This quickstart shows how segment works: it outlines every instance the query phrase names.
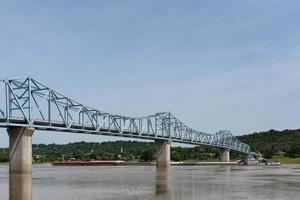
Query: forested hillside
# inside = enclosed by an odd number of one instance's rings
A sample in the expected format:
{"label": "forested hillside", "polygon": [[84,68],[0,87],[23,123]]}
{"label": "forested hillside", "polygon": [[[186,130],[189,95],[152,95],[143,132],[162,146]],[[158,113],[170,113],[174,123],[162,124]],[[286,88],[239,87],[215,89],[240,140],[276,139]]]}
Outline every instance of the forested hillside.
{"label": "forested hillside", "polygon": [[267,157],[270,158],[275,154],[279,153],[284,154],[289,157],[293,157],[300,156],[300,129],[296,129],[298,130],[290,130],[278,131],[272,130],[264,132],[260,132],[247,135],[239,136],[238,138],[242,141],[250,145],[253,151],[260,152]]}

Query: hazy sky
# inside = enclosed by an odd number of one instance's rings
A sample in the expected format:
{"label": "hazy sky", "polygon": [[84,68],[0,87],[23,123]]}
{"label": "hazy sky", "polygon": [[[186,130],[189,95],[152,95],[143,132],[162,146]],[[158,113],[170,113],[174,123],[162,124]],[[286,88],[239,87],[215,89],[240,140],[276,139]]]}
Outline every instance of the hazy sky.
{"label": "hazy sky", "polygon": [[[19,75],[30,75],[58,91],[83,103],[108,112],[132,116],[140,116],[168,110],[192,128],[211,133],[224,129],[230,130],[236,135],[272,129],[295,129],[300,127],[300,0],[231,0],[221,1],[157,0],[84,1],[68,0],[46,1],[20,0],[20,1],[0,1],[0,77],[7,77]],[[73,141],[103,141],[107,137],[36,131],[33,143],[65,143]],[[7,146],[8,140],[5,129],[0,129],[0,146]]]}

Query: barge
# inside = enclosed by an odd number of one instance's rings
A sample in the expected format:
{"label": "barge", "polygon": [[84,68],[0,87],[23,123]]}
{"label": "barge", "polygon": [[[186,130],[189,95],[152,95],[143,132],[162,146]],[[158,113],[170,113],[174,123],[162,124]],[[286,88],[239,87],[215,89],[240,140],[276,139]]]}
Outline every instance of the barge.
{"label": "barge", "polygon": [[120,165],[125,162],[123,161],[115,160],[117,161],[56,161],[51,164],[54,166],[115,166]]}

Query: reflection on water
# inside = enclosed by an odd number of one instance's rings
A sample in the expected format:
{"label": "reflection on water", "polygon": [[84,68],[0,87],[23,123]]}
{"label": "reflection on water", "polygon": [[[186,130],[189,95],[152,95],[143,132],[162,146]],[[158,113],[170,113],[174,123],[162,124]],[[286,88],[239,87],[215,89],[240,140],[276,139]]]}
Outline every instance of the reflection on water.
{"label": "reflection on water", "polygon": [[11,173],[9,176],[9,200],[32,200],[32,176],[33,175],[29,174]]}
{"label": "reflection on water", "polygon": [[141,199],[146,200],[197,200],[201,199],[210,200],[290,200],[298,199],[300,195],[300,165],[285,165],[279,168],[269,168],[265,166],[185,166],[172,167],[168,169],[157,169],[151,166],[127,166],[105,167],[55,167],[48,165],[34,166],[32,176],[27,174],[14,174],[8,175],[8,166],[0,166],[0,200],[101,200],[137,200]]}
{"label": "reflection on water", "polygon": [[170,196],[171,188],[171,168],[158,168],[156,172],[156,196],[163,196],[165,197]]}
{"label": "reflection on water", "polygon": [[224,169],[224,172],[228,172],[229,174],[230,170],[230,166],[229,165],[225,165],[223,169]]}
{"label": "reflection on water", "polygon": [[[9,200],[32,200],[32,174],[11,173],[10,175],[9,173]],[[160,168],[156,170],[156,189],[155,196],[159,199],[170,199],[171,185],[171,168]]]}

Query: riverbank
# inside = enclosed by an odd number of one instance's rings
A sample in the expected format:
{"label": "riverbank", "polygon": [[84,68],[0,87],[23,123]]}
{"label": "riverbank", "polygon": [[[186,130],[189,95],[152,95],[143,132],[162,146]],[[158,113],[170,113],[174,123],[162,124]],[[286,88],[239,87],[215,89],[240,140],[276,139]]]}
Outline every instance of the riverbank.
{"label": "riverbank", "polygon": [[273,160],[274,161],[278,161],[283,164],[300,164],[300,157],[291,158],[291,157],[278,156],[274,156],[270,159],[266,159],[269,161]]}
{"label": "riverbank", "polygon": [[[217,161],[218,160],[206,161],[201,161],[189,160],[187,161],[172,162],[171,165],[175,165],[173,166],[180,165],[212,165],[217,164],[215,165],[220,165],[225,164]],[[282,164],[300,164],[300,157],[290,158],[291,157],[278,156],[274,156],[270,159],[266,159],[269,161],[278,161]],[[151,165],[155,165],[155,163],[153,162],[135,162],[129,161],[131,162],[125,162],[120,165],[133,166],[140,166]],[[51,162],[33,162],[33,165],[44,165],[51,164]],[[0,162],[0,166],[3,165],[9,165],[9,162]],[[236,164],[235,160],[234,162],[227,163],[227,165],[234,165]]]}
{"label": "riverbank", "polygon": [[[56,161],[51,164],[54,166],[147,166],[156,165],[156,163],[154,162],[125,162],[120,160],[104,161],[80,161],[76,160],[78,161]],[[235,162],[171,162],[171,166],[185,166],[204,165],[236,165],[239,163]]]}

